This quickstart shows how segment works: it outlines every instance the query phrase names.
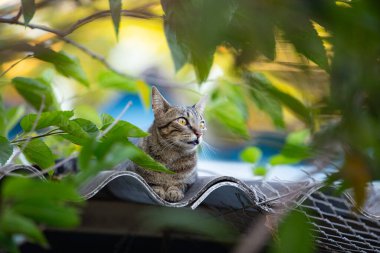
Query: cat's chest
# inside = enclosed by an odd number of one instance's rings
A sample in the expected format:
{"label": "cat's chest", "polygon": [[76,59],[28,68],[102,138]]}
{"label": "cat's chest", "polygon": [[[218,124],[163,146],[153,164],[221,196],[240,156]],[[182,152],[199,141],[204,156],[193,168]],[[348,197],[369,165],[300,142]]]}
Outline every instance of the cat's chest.
{"label": "cat's chest", "polygon": [[179,173],[183,172],[184,173],[190,172],[195,169],[197,162],[197,160],[196,155],[192,154],[192,155],[172,156],[172,158],[169,154],[166,156],[162,158],[165,158],[160,161],[160,162],[167,166],[171,170],[176,172]]}

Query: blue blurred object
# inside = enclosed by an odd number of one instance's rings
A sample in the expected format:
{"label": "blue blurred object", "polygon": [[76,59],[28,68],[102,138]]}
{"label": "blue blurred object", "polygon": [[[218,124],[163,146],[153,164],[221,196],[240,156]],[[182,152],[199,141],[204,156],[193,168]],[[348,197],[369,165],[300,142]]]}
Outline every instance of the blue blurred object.
{"label": "blue blurred object", "polygon": [[8,138],[11,140],[15,138],[17,134],[21,133],[22,131],[22,129],[19,123],[17,123],[11,130],[8,134]]}
{"label": "blue blurred object", "polygon": [[[229,147],[228,146],[220,148],[213,150],[212,155],[212,160],[228,161],[240,161],[240,154],[246,147],[251,146],[255,146],[261,149],[263,156],[261,162],[267,162],[268,158],[276,154],[278,154],[285,142],[285,136],[272,132],[261,132],[256,134],[256,136],[250,141],[249,141],[244,145]],[[200,159],[210,159],[210,157],[206,156],[204,152],[200,152]]]}

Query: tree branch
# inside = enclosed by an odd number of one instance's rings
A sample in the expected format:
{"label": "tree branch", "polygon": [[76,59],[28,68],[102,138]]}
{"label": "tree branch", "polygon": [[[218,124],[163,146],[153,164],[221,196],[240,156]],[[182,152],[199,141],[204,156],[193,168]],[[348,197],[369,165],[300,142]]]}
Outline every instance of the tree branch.
{"label": "tree branch", "polygon": [[[0,18],[0,23],[5,23],[9,24],[20,25],[28,27],[32,29],[37,29],[52,33],[59,37],[64,37],[72,33],[76,30],[84,25],[89,23],[97,19],[105,17],[111,16],[110,10],[103,10],[105,11],[100,11],[90,15],[84,18],[79,20],[63,31],[51,28],[47,26],[29,23],[29,24],[19,21],[15,18]],[[162,18],[162,16],[156,15],[149,13],[138,11],[122,10],[121,13],[122,16],[125,16],[138,18],[145,19]]]}
{"label": "tree branch", "polygon": [[17,21],[18,21],[22,14],[22,7],[20,7],[17,13],[12,19],[12,20]]}
{"label": "tree branch", "polygon": [[132,79],[136,79],[136,77],[131,76],[119,71],[112,66],[111,65],[105,58],[105,57],[97,53],[78,43],[77,42],[65,37],[63,37],[59,39],[77,48],[88,55],[94,59],[95,59],[101,63],[107,68],[113,72],[121,76]]}
{"label": "tree branch", "polygon": [[14,140],[10,142],[13,144],[15,144],[21,142],[28,141],[30,140],[44,137],[49,136],[61,134],[63,134],[66,132],[60,131],[57,132],[55,131],[60,129],[54,129],[50,131],[43,134],[30,137],[22,139]]}
{"label": "tree branch", "polygon": [[[82,26],[95,20],[101,18],[110,16],[111,14],[110,10],[103,10],[105,11],[100,11],[84,18],[79,20],[68,28],[63,34],[65,34],[62,36],[66,36],[70,34]],[[156,15],[149,13],[138,11],[122,10],[121,13],[122,16],[135,17],[135,18],[146,19],[162,18],[162,16]]]}
{"label": "tree branch", "polygon": [[[100,11],[79,20],[73,24],[68,28],[62,31],[47,26],[35,24],[26,24],[15,19],[11,18],[0,18],[0,23],[12,24],[16,25],[25,26],[31,29],[36,29],[48,32],[54,34],[56,38],[69,44],[77,48],[86,54],[102,63],[106,68],[119,75],[131,79],[138,79],[138,78],[119,71],[109,64],[103,56],[92,51],[86,47],[80,44],[73,40],[66,37],[73,32],[84,25],[94,20],[112,15],[108,9],[104,11]],[[121,15],[124,16],[146,19],[162,18],[162,16],[152,14],[147,12],[141,11],[140,12],[141,8],[137,9],[131,10],[122,10]],[[158,85],[172,88],[175,86],[164,84],[168,81],[165,79],[160,79],[156,77],[151,78],[147,77],[150,79],[154,79],[155,82],[163,81]],[[54,39],[54,37],[49,39]]]}

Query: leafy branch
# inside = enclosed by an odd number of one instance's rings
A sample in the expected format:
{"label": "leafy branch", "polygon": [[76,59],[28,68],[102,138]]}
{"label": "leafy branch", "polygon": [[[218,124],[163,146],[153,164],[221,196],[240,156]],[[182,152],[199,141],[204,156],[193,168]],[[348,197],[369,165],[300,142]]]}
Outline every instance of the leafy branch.
{"label": "leafy branch", "polygon": [[53,129],[45,133],[38,135],[25,138],[14,140],[11,141],[12,144],[16,144],[20,142],[26,142],[34,139],[41,138],[54,135],[60,134],[64,134],[66,132],[60,130],[56,128],[57,129]]}

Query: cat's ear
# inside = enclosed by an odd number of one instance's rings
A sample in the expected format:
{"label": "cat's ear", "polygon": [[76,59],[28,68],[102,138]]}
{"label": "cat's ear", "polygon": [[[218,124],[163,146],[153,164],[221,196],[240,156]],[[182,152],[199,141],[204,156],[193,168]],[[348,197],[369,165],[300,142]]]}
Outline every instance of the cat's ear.
{"label": "cat's ear", "polygon": [[203,113],[205,109],[207,101],[208,101],[209,97],[210,96],[206,95],[202,97],[194,106],[198,112]]}
{"label": "cat's ear", "polygon": [[155,116],[159,115],[164,113],[171,107],[169,103],[161,94],[155,86],[153,86],[152,89],[152,108]]}

